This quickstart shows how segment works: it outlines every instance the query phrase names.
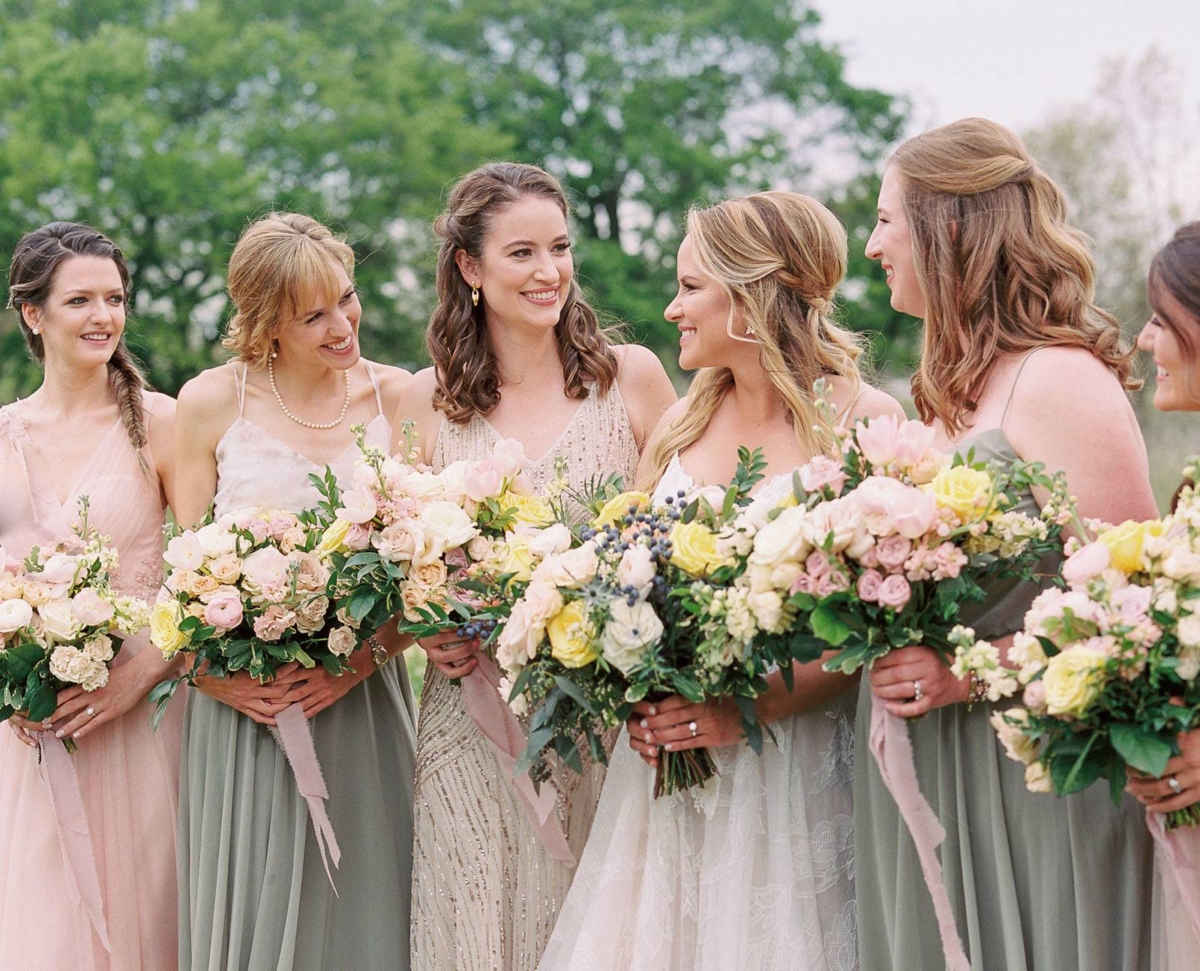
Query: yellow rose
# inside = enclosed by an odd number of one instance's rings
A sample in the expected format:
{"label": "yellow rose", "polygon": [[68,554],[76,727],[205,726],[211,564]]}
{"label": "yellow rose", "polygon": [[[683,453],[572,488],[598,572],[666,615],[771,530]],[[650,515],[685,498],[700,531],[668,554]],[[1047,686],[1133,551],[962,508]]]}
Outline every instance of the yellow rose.
{"label": "yellow rose", "polygon": [[324,558],[342,548],[346,538],[353,524],[348,521],[338,518],[327,528],[320,543],[313,552],[317,557]]}
{"label": "yellow rose", "polygon": [[554,522],[554,512],[546,500],[536,496],[527,496],[507,491],[497,499],[499,507],[503,510],[507,509],[511,511],[516,522],[539,526],[546,526]]}
{"label": "yellow rose", "polygon": [[1098,540],[1109,549],[1111,558],[1110,565],[1124,573],[1130,574],[1142,569],[1144,540],[1148,536],[1158,536],[1162,534],[1162,523],[1158,520],[1142,522],[1129,520],[1099,535]]}
{"label": "yellow rose", "polygon": [[552,657],[568,668],[580,668],[594,662],[599,656],[594,645],[594,633],[587,619],[587,608],[583,601],[575,600],[568,603],[546,623],[546,632],[550,641]]}
{"label": "yellow rose", "polygon": [[609,525],[615,525],[628,513],[630,508],[635,506],[641,508],[650,505],[650,497],[647,493],[639,491],[628,491],[620,494],[607,501],[599,511],[593,521],[592,525],[599,528]]}
{"label": "yellow rose", "polygon": [[503,575],[511,574],[513,580],[524,582],[530,580],[535,561],[535,557],[530,548],[527,540],[511,536],[506,540],[501,553],[499,565],[499,572]]}
{"label": "yellow rose", "polygon": [[1086,648],[1076,647],[1067,650],[1049,659],[1043,678],[1045,689],[1046,710],[1049,714],[1080,717],[1097,698],[1103,685],[1103,674],[1104,656]]}
{"label": "yellow rose", "polygon": [[729,563],[729,559],[718,552],[717,535],[708,527],[694,521],[690,523],[676,523],[672,528],[670,536],[673,546],[671,557],[671,562],[686,573],[698,577],[706,575],[718,568]]}
{"label": "yellow rose", "polygon": [[992,497],[993,483],[991,475],[986,471],[974,469],[966,465],[953,468],[942,468],[926,488],[932,493],[938,506],[952,511],[965,523],[977,521],[984,518],[993,511],[987,506]]}
{"label": "yellow rose", "polygon": [[151,611],[149,624],[152,644],[160,650],[166,660],[170,660],[181,649],[191,640],[188,635],[179,631],[178,625],[183,618],[183,612],[179,604],[173,600],[165,600],[155,605]]}

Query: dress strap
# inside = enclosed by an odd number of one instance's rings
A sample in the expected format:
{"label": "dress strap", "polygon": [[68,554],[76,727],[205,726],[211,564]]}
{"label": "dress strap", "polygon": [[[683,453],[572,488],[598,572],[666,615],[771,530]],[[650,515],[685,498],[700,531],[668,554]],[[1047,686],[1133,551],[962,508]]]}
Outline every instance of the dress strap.
{"label": "dress strap", "polygon": [[234,369],[234,377],[238,400],[238,416],[243,418],[245,393],[248,368],[248,364],[243,363],[240,373],[236,366],[236,362],[231,362]]}
{"label": "dress strap", "polygon": [[1022,372],[1029,359],[1037,350],[1041,349],[1040,346],[1031,349],[1025,353],[1018,367],[1016,374],[1013,379],[1009,395],[1002,413],[999,425],[1000,430],[1003,431],[1006,417],[1009,409],[1015,396],[1016,389]]}
{"label": "dress strap", "polygon": [[855,407],[867,390],[867,386],[864,383],[859,389],[855,395],[847,404],[837,421],[835,426],[838,431],[844,430]]}
{"label": "dress strap", "polygon": [[380,387],[376,374],[370,362],[364,359],[363,362],[372,384],[379,414],[383,416],[384,412]]}

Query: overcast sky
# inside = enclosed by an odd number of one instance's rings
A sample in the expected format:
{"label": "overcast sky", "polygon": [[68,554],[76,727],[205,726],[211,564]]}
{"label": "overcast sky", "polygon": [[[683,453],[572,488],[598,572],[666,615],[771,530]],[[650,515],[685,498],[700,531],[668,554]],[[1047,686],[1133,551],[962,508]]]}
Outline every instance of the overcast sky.
{"label": "overcast sky", "polygon": [[1200,102],[1200,3],[1195,0],[897,0],[814,0],[823,18],[823,37],[840,44],[848,59],[848,79],[855,84],[907,95],[914,100],[916,127],[925,128],[969,115],[982,115],[1020,130],[1038,124],[1054,111],[1088,99],[1096,85],[1104,59],[1123,56],[1133,61],[1158,44],[1185,72],[1188,102],[1194,109]]}

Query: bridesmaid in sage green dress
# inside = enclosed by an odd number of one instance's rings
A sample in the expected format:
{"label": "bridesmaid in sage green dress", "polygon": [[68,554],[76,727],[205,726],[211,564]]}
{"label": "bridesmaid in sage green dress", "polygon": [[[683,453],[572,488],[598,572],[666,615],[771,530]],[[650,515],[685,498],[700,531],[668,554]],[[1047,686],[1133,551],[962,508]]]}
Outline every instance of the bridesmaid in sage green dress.
{"label": "bridesmaid in sage green dress", "polygon": [[[893,308],[924,320],[924,347],[913,395],[921,418],[937,427],[944,450],[974,448],[977,459],[1036,460],[1065,471],[1083,514],[1113,522],[1155,516],[1144,446],[1124,390],[1130,387],[1131,354],[1122,347],[1117,322],[1093,304],[1093,269],[1082,238],[1067,226],[1063,196],[1010,130],[981,119],[966,119],[903,142],[887,166],[879,199],[879,219],[866,251],[886,270]],[[1006,758],[989,723],[990,705],[968,702],[972,685],[957,679],[931,649],[919,647],[898,650],[876,664],[861,690],[858,725],[868,725],[873,703],[900,717],[920,717],[909,726],[920,789],[947,832],[939,854],[957,929],[974,971],[1144,971],[1149,968],[1153,859],[1139,805],[1130,796],[1115,808],[1104,785],[1064,798],[1027,791],[1022,766]],[[937,922],[910,836],[859,732],[854,799],[861,971],[906,971],[944,967]],[[1010,583],[996,585],[967,619],[1004,649],[1039,587]],[[1029,494],[1021,505],[1032,513],[1039,498]]]}
{"label": "bridesmaid in sage green dress", "polygon": [[[339,971],[363,968],[408,971],[415,715],[403,662],[386,663],[402,646],[397,635],[379,631],[350,657],[354,673],[333,678],[322,669],[285,668],[275,682],[264,687],[246,676],[200,679],[188,699],[183,744],[179,837],[180,967],[184,971]],[[409,374],[361,360],[356,339],[361,310],[351,278],[354,254],[326,228],[305,216],[272,214],[250,226],[230,259],[229,292],[237,309],[226,344],[237,353],[234,362],[204,372],[182,388],[178,412],[179,522],[195,522],[212,501],[217,515],[254,505],[300,510],[320,498],[307,478],[328,464],[339,477],[350,474],[356,454],[351,425],[364,424],[368,442],[386,448],[400,390]],[[302,704],[330,794],[327,808],[342,854],[330,885],[293,772],[267,727],[291,703]]]}

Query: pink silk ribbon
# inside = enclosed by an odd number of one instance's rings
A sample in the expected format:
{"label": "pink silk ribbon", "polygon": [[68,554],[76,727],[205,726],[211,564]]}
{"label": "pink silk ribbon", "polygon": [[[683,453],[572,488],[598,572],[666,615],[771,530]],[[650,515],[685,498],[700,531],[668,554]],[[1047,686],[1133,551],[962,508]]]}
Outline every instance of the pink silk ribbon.
{"label": "pink silk ribbon", "polygon": [[72,757],[57,739],[39,740],[39,773],[47,789],[58,830],[66,874],[67,889],[74,907],[82,904],[104,949],[111,952],[92,840]]}
{"label": "pink silk ribbon", "polygon": [[1195,936],[1200,939],[1200,862],[1200,834],[1193,830],[1187,833],[1191,838],[1190,845],[1183,831],[1166,829],[1166,816],[1147,809],[1145,814],[1147,826],[1158,848],[1165,876],[1171,880],[1178,891],[1184,908],[1190,919]]}
{"label": "pink silk ribbon", "polygon": [[927,888],[931,896],[939,928],[944,954],[949,971],[970,971],[970,964],[958,933],[936,850],[945,840],[945,829],[920,791],[907,725],[898,717],[887,712],[880,700],[872,694],[872,705],[869,745],[886,787],[895,801],[916,847]]}
{"label": "pink silk ribbon", "polygon": [[526,748],[527,738],[518,721],[499,691],[500,674],[492,659],[481,652],[476,655],[479,664],[460,680],[465,709],[482,733],[493,746],[497,759],[534,824],[547,851],[552,858],[571,867],[577,863],[555,812],[557,791],[548,781],[542,783],[539,790],[535,788],[527,770],[517,775],[516,762]]}
{"label": "pink silk ribbon", "polygon": [[327,876],[337,895],[329,860],[335,868],[339,865],[341,853],[324,804],[329,794],[320,766],[309,725],[301,704],[295,702],[276,716],[276,726],[271,730],[292,768],[298,789],[306,801]]}

